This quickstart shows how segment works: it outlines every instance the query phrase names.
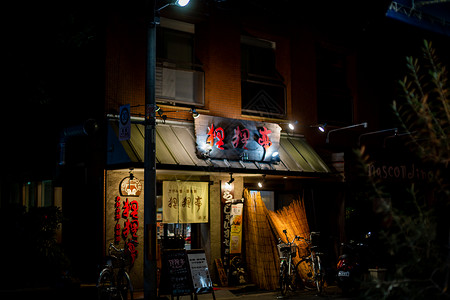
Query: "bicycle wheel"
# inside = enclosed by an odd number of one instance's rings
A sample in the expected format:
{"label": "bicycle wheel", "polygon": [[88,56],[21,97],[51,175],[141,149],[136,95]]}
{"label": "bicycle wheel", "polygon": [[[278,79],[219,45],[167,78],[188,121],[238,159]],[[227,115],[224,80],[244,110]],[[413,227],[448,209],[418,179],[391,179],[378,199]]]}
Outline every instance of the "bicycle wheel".
{"label": "bicycle wheel", "polygon": [[298,275],[295,268],[294,263],[293,265],[292,263],[291,268],[293,268],[292,273],[288,278],[289,287],[290,291],[295,292],[297,290],[297,286],[298,282],[297,281]]}
{"label": "bicycle wheel", "polygon": [[279,279],[281,292],[282,296],[286,296],[288,289],[289,284],[288,281],[288,267],[286,263],[287,262],[282,262],[282,263],[280,266],[280,275]]}
{"label": "bicycle wheel", "polygon": [[308,258],[303,259],[296,264],[295,266],[296,280],[296,284],[301,286],[307,290],[315,290],[316,288],[314,280],[314,274],[311,260]]}
{"label": "bicycle wheel", "polygon": [[316,255],[314,258],[315,261],[314,266],[314,279],[317,290],[319,294],[322,293],[323,289],[324,280],[324,276],[322,268],[321,263],[320,257]]}
{"label": "bicycle wheel", "polygon": [[117,281],[117,285],[119,293],[118,293],[120,297],[119,299],[124,300],[133,300],[133,288],[128,273],[122,270],[122,271],[118,273]]}
{"label": "bicycle wheel", "polygon": [[107,269],[103,269],[105,270],[102,270],[99,276],[97,283],[98,299],[101,300],[110,300],[114,299],[114,289],[113,278],[111,272]]}

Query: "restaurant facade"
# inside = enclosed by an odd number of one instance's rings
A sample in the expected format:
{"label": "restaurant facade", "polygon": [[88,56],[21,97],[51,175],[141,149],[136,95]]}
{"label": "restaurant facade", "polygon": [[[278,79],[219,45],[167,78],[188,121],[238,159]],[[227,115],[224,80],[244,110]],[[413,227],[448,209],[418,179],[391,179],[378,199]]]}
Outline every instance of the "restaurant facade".
{"label": "restaurant facade", "polygon": [[[330,182],[336,182],[333,172],[311,145],[304,133],[317,134],[317,117],[305,113],[314,109],[307,99],[297,99],[294,95],[299,88],[294,89],[290,56],[292,43],[286,32],[266,26],[259,22],[244,22],[227,18],[227,12],[213,11],[211,15],[198,15],[191,11],[183,15],[177,8],[170,8],[161,16],[157,39],[156,97],[156,194],[158,251],[171,248],[204,249],[213,282],[219,282],[215,260],[221,258],[226,266],[229,255],[242,253],[242,233],[236,234],[230,231],[229,219],[242,213],[243,190],[260,192],[268,209],[276,210],[299,198],[308,203],[312,228],[320,230],[319,212],[325,204],[328,215],[334,201],[324,187]],[[104,172],[104,194],[103,243],[105,252],[110,242],[131,246],[134,263],[130,273],[136,288],[142,288],[143,278],[144,141],[144,92],[146,51],[145,32],[142,19],[125,17],[123,12],[116,11],[110,15],[107,34],[106,77],[106,166]],[[297,130],[289,129],[288,123],[304,123]],[[121,118],[123,111],[130,116],[125,124]],[[305,81],[299,87],[304,93]]]}

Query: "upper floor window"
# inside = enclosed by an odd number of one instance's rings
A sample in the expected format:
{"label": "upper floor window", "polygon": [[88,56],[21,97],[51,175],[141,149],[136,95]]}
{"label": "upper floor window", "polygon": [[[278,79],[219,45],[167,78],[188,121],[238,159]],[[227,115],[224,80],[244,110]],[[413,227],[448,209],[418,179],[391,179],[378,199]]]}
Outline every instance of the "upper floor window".
{"label": "upper floor window", "polygon": [[267,117],[273,117],[282,118],[286,116],[286,90],[283,79],[276,69],[276,44],[271,41],[245,36],[241,36],[241,81],[242,113]]}
{"label": "upper floor window", "polygon": [[318,117],[319,122],[337,125],[345,125],[352,124],[353,120],[353,97],[348,82],[349,73],[348,66],[348,55],[337,50],[331,49],[329,47],[318,45],[316,53],[317,53],[317,95]]}
{"label": "upper floor window", "polygon": [[161,18],[161,25],[158,29],[157,44],[156,91],[157,102],[166,102],[191,105],[192,104],[200,106],[204,105],[204,74],[200,65],[195,64],[194,45],[195,25],[170,19]]}

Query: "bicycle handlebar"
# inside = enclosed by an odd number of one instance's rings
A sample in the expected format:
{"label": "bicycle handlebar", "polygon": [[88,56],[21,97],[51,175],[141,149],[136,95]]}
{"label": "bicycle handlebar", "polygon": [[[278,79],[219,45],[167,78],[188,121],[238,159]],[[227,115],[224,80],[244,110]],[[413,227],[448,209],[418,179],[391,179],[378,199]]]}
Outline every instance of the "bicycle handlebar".
{"label": "bicycle handlebar", "polygon": [[[297,235],[295,236],[291,242],[290,243],[288,238],[286,229],[284,229],[283,232],[285,234],[287,243],[288,244],[290,245],[293,244],[296,239],[299,240],[301,239],[301,237]],[[280,238],[278,240],[280,244],[282,241],[282,239]]]}
{"label": "bicycle handlebar", "polygon": [[[108,252],[109,256],[114,257],[116,259],[122,259],[124,260],[125,249],[119,249],[116,247],[115,247],[113,243],[110,243],[108,250]],[[112,250],[116,251],[116,252],[120,253],[120,257],[116,257],[118,256],[111,254]]]}
{"label": "bicycle handlebar", "polygon": [[[289,242],[286,229],[284,229],[283,232],[285,234],[287,243],[289,244],[293,244],[296,239],[299,240],[304,240],[306,243],[311,244],[312,237],[315,236],[319,236],[320,234],[320,232],[310,232],[310,236],[309,239],[303,237],[297,236],[294,237],[292,241],[293,242]],[[280,239],[279,237],[279,243],[283,242],[282,241],[281,237]]]}

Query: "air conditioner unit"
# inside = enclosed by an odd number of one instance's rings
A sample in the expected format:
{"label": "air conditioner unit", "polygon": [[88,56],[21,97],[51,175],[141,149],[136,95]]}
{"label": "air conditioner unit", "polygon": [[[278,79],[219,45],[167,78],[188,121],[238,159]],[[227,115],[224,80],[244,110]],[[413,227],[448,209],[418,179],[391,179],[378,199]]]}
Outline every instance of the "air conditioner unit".
{"label": "air conditioner unit", "polygon": [[158,67],[156,69],[156,81],[155,94],[159,101],[169,100],[173,102],[202,105],[204,104],[204,73],[196,70],[191,70],[177,69],[173,67],[169,67],[165,62],[164,66]]}

